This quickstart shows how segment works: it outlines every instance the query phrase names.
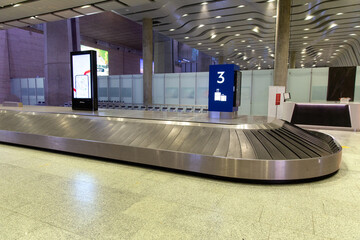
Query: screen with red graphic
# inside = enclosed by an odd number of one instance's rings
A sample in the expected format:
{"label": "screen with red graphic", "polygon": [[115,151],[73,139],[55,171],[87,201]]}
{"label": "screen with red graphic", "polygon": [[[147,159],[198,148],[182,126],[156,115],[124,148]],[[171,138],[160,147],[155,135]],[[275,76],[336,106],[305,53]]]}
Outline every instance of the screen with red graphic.
{"label": "screen with red graphic", "polygon": [[90,72],[91,65],[90,54],[84,54],[80,55],[73,55],[72,57],[73,71],[73,90],[74,98],[87,99],[91,99],[91,70]]}

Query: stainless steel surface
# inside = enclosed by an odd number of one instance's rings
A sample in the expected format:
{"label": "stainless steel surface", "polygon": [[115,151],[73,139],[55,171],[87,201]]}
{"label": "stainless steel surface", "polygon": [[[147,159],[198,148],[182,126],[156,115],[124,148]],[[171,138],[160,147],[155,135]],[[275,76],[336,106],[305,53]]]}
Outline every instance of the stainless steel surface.
{"label": "stainless steel surface", "polygon": [[154,120],[63,114],[0,110],[0,141],[48,149],[139,163],[213,175],[235,178],[266,180],[291,180],[313,178],[333,173],[339,169],[341,158],[341,146],[333,139],[327,135],[319,133],[311,133],[279,120],[270,123],[254,124],[219,124],[177,121]]}
{"label": "stainless steel surface", "polygon": [[209,111],[208,114],[209,118],[227,119],[236,119],[238,117],[238,113],[237,111],[235,112],[223,112]]}

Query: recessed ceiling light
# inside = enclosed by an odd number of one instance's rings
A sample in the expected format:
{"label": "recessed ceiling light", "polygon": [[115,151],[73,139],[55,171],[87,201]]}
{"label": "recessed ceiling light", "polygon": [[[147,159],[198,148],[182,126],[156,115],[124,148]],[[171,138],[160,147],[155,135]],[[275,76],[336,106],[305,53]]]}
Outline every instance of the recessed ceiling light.
{"label": "recessed ceiling light", "polygon": [[320,59],[320,61],[323,61],[323,59]]}
{"label": "recessed ceiling light", "polygon": [[17,7],[21,5],[22,4],[17,4],[13,5],[13,7]]}
{"label": "recessed ceiling light", "polygon": [[184,17],[188,16],[188,14],[183,14],[182,17]]}
{"label": "recessed ceiling light", "polygon": [[216,54],[219,54],[219,52],[216,52]]}
{"label": "recessed ceiling light", "polygon": [[234,49],[234,51],[237,51],[239,49]]}
{"label": "recessed ceiling light", "polygon": [[327,61],[327,63],[330,63],[330,61]]}
{"label": "recessed ceiling light", "polygon": [[257,33],[259,33],[259,28],[257,27],[255,27],[251,30]]}
{"label": "recessed ceiling light", "polygon": [[329,57],[332,58],[334,58],[334,56]]}
{"label": "recessed ceiling light", "polygon": [[337,49],[336,49],[337,52],[341,50]]}
{"label": "recessed ceiling light", "polygon": [[201,28],[205,26],[204,24],[201,24],[197,27],[200,28]]}
{"label": "recessed ceiling light", "polygon": [[343,15],[343,13],[338,13],[335,15]]}
{"label": "recessed ceiling light", "polygon": [[240,41],[243,43],[244,43],[247,41],[245,40]]}
{"label": "recessed ceiling light", "polygon": [[197,45],[202,45],[202,43],[197,43]]}
{"label": "recessed ceiling light", "polygon": [[322,52],[318,52],[318,55],[322,55]]}
{"label": "recessed ceiling light", "polygon": [[305,20],[309,20],[315,17],[312,15],[307,15],[305,18]]}
{"label": "recessed ceiling light", "polygon": [[234,61],[231,62],[234,63]]}
{"label": "recessed ceiling light", "polygon": [[220,46],[224,46],[224,44],[220,44]]}
{"label": "recessed ceiling light", "polygon": [[203,2],[203,3],[200,4],[202,5],[207,5],[208,3],[207,2]]}
{"label": "recessed ceiling light", "polygon": [[217,16],[214,18],[218,18],[217,19],[221,18],[221,16]]}
{"label": "recessed ceiling light", "polygon": [[168,31],[175,31],[175,29],[171,29]]}
{"label": "recessed ceiling light", "polygon": [[184,37],[184,39],[189,39],[189,37]]}
{"label": "recessed ceiling light", "polygon": [[240,36],[240,34],[235,34],[235,36]]}
{"label": "recessed ceiling light", "polygon": [[247,18],[247,20],[253,20],[253,18]]}
{"label": "recessed ceiling light", "polygon": [[252,48],[252,52],[255,52],[254,48],[253,50]]}
{"label": "recessed ceiling light", "polygon": [[324,41],[329,41],[329,39],[324,39]]}
{"label": "recessed ceiling light", "polygon": [[208,50],[211,50],[211,48],[208,48]]}
{"label": "recessed ceiling light", "polygon": [[308,31],[309,29],[310,28],[305,28],[304,31]]}
{"label": "recessed ceiling light", "polygon": [[304,42],[306,43],[303,43],[303,45],[307,45],[309,43]]}
{"label": "recessed ceiling light", "polygon": [[342,42],[347,42],[349,40],[345,40]]}
{"label": "recessed ceiling light", "polygon": [[319,51],[323,51],[323,49],[319,49]]}
{"label": "recessed ceiling light", "polygon": [[351,34],[349,35],[351,36],[356,36],[358,34],[353,33]]}
{"label": "recessed ceiling light", "polygon": [[228,29],[229,29],[232,27],[230,26],[225,27]]}
{"label": "recessed ceiling light", "polygon": [[305,39],[306,39],[309,37],[307,36],[302,37]]}
{"label": "recessed ceiling light", "polygon": [[81,7],[82,9],[92,7],[89,5],[85,5]]}
{"label": "recessed ceiling light", "polygon": [[239,52],[237,55],[241,55],[242,53]]}
{"label": "recessed ceiling light", "polygon": [[360,25],[358,25],[353,28],[360,28]]}
{"label": "recessed ceiling light", "polygon": [[252,45],[247,45],[248,48],[252,47],[250,46]]}
{"label": "recessed ceiling light", "polygon": [[338,24],[334,23],[330,25],[329,28],[330,29],[336,27],[337,25]]}
{"label": "recessed ceiling light", "polygon": [[270,2],[268,3],[273,2],[276,0],[269,0],[266,2]]}
{"label": "recessed ceiling light", "polygon": [[344,47],[344,45],[339,45],[339,47]]}
{"label": "recessed ceiling light", "polygon": [[214,33],[211,37],[211,39],[213,39],[218,35],[215,34]]}
{"label": "recessed ceiling light", "polygon": [[272,18],[277,18],[277,15],[273,15],[275,16],[272,16]]}
{"label": "recessed ceiling light", "polygon": [[227,60],[230,60],[230,58],[227,58]]}
{"label": "recessed ceiling light", "polygon": [[31,17],[29,18],[31,19],[35,19],[37,18],[33,16]]}
{"label": "recessed ceiling light", "polygon": [[264,41],[260,39],[259,42],[263,42]]}
{"label": "recessed ceiling light", "polygon": [[246,6],[244,5],[239,5],[238,8],[242,8]]}

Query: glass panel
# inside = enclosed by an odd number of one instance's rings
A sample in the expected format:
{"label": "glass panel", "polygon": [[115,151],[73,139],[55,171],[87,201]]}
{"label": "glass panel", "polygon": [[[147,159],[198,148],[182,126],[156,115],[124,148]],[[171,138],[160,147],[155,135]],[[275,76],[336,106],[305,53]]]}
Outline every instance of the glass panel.
{"label": "glass panel", "polygon": [[98,76],[98,97],[99,101],[107,101],[109,100],[108,95],[108,77],[104,76]]}
{"label": "glass panel", "polygon": [[22,80],[21,78],[21,100],[24,105],[29,105],[28,87],[28,82],[27,78],[23,78]]}
{"label": "glass panel", "polygon": [[178,105],[179,103],[179,80],[180,74],[178,73],[172,73],[170,74],[165,74],[165,104],[174,104]]}
{"label": "glass panel", "polygon": [[36,84],[35,86],[36,79],[34,78],[28,78],[28,85],[29,103],[31,105],[35,105],[37,104],[36,93]]}
{"label": "glass panel", "polygon": [[156,104],[164,104],[164,82],[165,74],[154,74],[153,77],[153,92],[152,90],[153,96],[153,103]]}
{"label": "glass panel", "polygon": [[36,78],[36,85],[37,89],[36,90],[37,96],[37,100],[38,104],[45,104],[45,99],[44,82],[44,78]]}
{"label": "glass panel", "polygon": [[139,74],[135,74],[137,75],[133,75],[133,104],[143,104],[143,75]]}
{"label": "glass panel", "polygon": [[14,95],[19,98],[19,101],[21,101],[21,79],[17,78],[15,79],[11,79],[11,94]]}
{"label": "glass panel", "polygon": [[253,73],[253,77],[252,98],[251,115],[258,116],[267,116],[268,112],[268,100],[269,86],[273,86],[273,70],[254,70]]}
{"label": "glass panel", "polygon": [[112,76],[109,76],[109,99],[110,101],[114,101],[119,102],[120,100],[120,76],[116,75]]}
{"label": "glass panel", "polygon": [[196,77],[196,73],[181,73],[180,76],[180,87],[181,85],[180,92],[180,105],[195,105],[195,89]]}
{"label": "glass panel", "polygon": [[288,79],[286,92],[290,92],[291,100],[289,101],[296,102],[309,102],[310,96],[311,74],[311,69],[307,69],[303,68],[305,69],[289,69],[288,72]]}
{"label": "glass panel", "polygon": [[359,102],[360,100],[360,67],[358,66],[357,65],[356,73],[355,86],[354,101]]}
{"label": "glass panel", "polygon": [[198,105],[208,105],[208,100],[209,82],[209,73],[207,72],[200,72],[196,73],[196,100],[195,104]]}
{"label": "glass panel", "polygon": [[121,75],[120,80],[121,78],[121,90],[120,94],[121,102],[126,103],[132,104],[132,75]]}
{"label": "glass panel", "polygon": [[242,73],[241,93],[241,103],[239,107],[238,114],[241,115],[250,115],[251,113],[251,89],[252,71],[250,70],[246,70],[248,71],[241,71]]}
{"label": "glass panel", "polygon": [[327,92],[328,78],[329,68],[313,68],[312,71],[312,77],[311,96],[311,101],[314,102],[323,102],[327,100]]}

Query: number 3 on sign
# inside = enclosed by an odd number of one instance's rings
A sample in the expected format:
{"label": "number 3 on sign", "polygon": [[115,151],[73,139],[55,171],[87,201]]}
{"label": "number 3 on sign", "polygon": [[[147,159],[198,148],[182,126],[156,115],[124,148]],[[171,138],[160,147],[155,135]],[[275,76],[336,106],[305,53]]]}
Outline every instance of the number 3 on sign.
{"label": "number 3 on sign", "polygon": [[217,83],[222,84],[225,80],[224,76],[222,75],[226,72],[222,71],[218,71],[220,72],[216,72],[220,75],[219,76],[218,78],[222,80],[217,80]]}

